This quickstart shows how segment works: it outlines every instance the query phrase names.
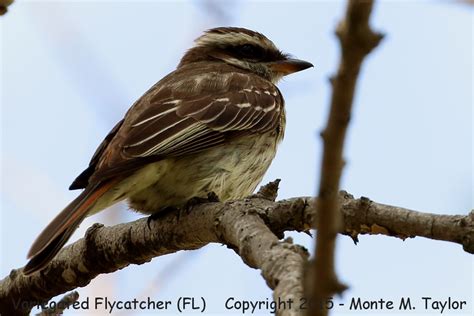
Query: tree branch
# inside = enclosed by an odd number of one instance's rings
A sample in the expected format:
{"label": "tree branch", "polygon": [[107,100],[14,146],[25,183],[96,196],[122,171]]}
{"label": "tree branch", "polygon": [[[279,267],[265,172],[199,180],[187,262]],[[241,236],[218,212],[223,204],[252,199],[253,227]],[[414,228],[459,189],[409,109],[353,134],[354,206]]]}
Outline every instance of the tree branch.
{"label": "tree branch", "polygon": [[79,299],[79,295],[77,291],[73,291],[73,292],[67,294],[61,298],[62,299],[55,304],[54,303],[54,307],[45,309],[40,313],[36,315],[38,316],[51,316],[62,315],[65,309],[72,305]]}
{"label": "tree branch", "polygon": [[[312,198],[302,197],[274,202],[271,194],[265,193],[264,189],[255,196],[239,201],[199,204],[189,211],[172,212],[164,214],[148,226],[146,218],[110,227],[96,224],[89,228],[85,237],[62,249],[56,258],[43,270],[25,277],[19,269],[11,271],[10,275],[0,281],[0,314],[5,315],[27,315],[31,308],[40,303],[45,303],[53,297],[76,288],[85,286],[99,274],[112,272],[123,268],[132,263],[141,264],[149,261],[153,258],[182,250],[198,249],[210,243],[223,243],[236,251],[249,266],[263,270],[262,274],[270,288],[274,289],[274,299],[287,300],[291,298],[298,301],[303,295],[302,283],[303,275],[303,266],[307,259],[307,253],[302,247],[292,244],[290,240],[280,242],[285,231],[307,231],[318,218]],[[356,238],[358,234],[381,234],[403,238],[419,236],[462,244],[467,252],[474,253],[474,211],[465,216],[459,215],[454,216],[426,214],[373,202],[366,198],[356,199],[342,191],[339,196],[344,225],[340,232]],[[291,310],[286,309],[279,312],[280,315],[291,314]]]}
{"label": "tree branch", "polygon": [[373,1],[350,0],[347,5],[346,16],[339,24],[336,31],[341,47],[341,59],[339,68],[336,76],[332,78],[333,91],[329,116],[325,130],[321,134],[323,141],[323,155],[321,167],[321,176],[319,184],[318,207],[319,220],[317,226],[317,234],[314,263],[308,275],[312,282],[306,285],[307,293],[312,304],[309,312],[313,315],[321,316],[329,314],[327,310],[321,306],[322,302],[335,293],[340,293],[346,289],[345,285],[339,282],[334,268],[335,246],[336,235],[339,230],[340,220],[338,201],[339,184],[344,163],[343,156],[343,149],[347,127],[350,120],[352,104],[357,80],[361,65],[365,57],[376,47],[383,37],[381,34],[375,33],[369,28],[369,17],[372,9]]}

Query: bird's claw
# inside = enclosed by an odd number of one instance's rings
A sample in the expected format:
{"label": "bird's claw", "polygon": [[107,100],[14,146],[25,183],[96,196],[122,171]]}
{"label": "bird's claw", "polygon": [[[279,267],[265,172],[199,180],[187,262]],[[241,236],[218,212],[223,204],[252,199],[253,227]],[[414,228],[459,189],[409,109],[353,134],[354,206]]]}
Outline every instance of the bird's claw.
{"label": "bird's claw", "polygon": [[188,212],[192,210],[193,207],[200,204],[214,202],[218,202],[220,201],[216,193],[211,191],[207,193],[207,197],[206,198],[200,197],[194,197],[188,200],[185,205],[184,208]]}

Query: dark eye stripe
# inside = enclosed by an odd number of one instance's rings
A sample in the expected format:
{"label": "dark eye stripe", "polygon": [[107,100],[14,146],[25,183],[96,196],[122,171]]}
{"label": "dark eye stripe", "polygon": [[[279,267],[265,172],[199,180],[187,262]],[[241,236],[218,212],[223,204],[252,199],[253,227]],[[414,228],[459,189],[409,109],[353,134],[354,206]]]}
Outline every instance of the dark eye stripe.
{"label": "dark eye stripe", "polygon": [[229,46],[225,48],[229,53],[237,58],[250,60],[257,61],[266,61],[264,62],[272,61],[281,60],[287,57],[279,51],[275,51],[266,49],[257,45],[250,44],[245,44],[237,45],[233,46]]}
{"label": "dark eye stripe", "polygon": [[264,58],[265,52],[261,47],[255,45],[249,44],[242,44],[244,45],[240,45],[232,47],[231,49],[235,55],[240,58],[260,60]]}

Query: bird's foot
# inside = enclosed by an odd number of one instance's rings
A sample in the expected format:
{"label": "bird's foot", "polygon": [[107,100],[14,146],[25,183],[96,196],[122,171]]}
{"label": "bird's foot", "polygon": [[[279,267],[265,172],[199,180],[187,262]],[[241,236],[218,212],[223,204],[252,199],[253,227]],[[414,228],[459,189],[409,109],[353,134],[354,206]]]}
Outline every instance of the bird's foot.
{"label": "bird's foot", "polygon": [[213,192],[209,192],[206,198],[198,197],[194,197],[188,200],[182,208],[182,209],[172,206],[167,207],[163,208],[156,212],[150,215],[147,219],[147,225],[149,229],[151,229],[150,224],[151,222],[159,219],[168,214],[172,212],[176,214],[178,221],[179,219],[181,210],[183,210],[189,213],[194,206],[205,203],[214,202],[218,202],[220,201],[217,195]]}
{"label": "bird's foot", "polygon": [[168,207],[166,207],[150,215],[147,219],[147,225],[149,229],[151,229],[150,224],[153,221],[157,220],[162,217],[171,212],[177,212],[179,215],[178,208],[171,206]]}
{"label": "bird's foot", "polygon": [[209,192],[206,198],[198,197],[194,197],[188,200],[185,205],[184,208],[187,212],[190,212],[194,206],[205,203],[215,202],[219,202],[220,201],[216,193],[212,192]]}

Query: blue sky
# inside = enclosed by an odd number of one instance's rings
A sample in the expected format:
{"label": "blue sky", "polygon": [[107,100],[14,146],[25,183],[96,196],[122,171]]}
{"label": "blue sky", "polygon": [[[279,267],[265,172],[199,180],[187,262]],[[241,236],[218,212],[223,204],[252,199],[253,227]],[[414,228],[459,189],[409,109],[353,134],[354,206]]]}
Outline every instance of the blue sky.
{"label": "blue sky", "polygon": [[[38,233],[77,193],[66,190],[70,183],[86,165],[99,142],[133,102],[153,84],[173,69],[181,56],[203,30],[216,26],[231,25],[247,27],[264,33],[282,50],[313,63],[316,67],[288,77],[279,85],[286,99],[288,121],[285,139],[263,183],[281,177],[280,198],[315,194],[321,145],[318,134],[325,122],[331,92],[328,77],[335,71],[338,61],[338,45],[332,31],[345,10],[343,1],[227,1],[219,13],[209,13],[205,1],[186,2],[182,1],[64,1],[58,2],[28,1],[14,4],[7,15],[1,18],[1,119],[0,272],[3,277],[13,268],[23,266],[28,248]],[[439,214],[467,214],[473,207],[473,108],[472,91],[473,57],[472,9],[459,3],[444,1],[381,1],[376,4],[372,20],[373,27],[386,33],[385,41],[365,61],[358,85],[345,153],[347,162],[341,187],[357,196],[366,196],[375,201]],[[404,241],[381,236],[362,236],[358,246],[342,235],[338,238],[337,269],[341,279],[351,286],[342,299],[345,303],[352,297],[396,299],[403,296],[411,296],[421,308],[409,315],[432,315],[422,310],[421,296],[470,300],[469,309],[457,315],[471,315],[474,288],[473,259],[458,245],[419,238]],[[270,298],[271,293],[257,270],[250,269],[231,251],[220,245],[211,245],[200,250],[169,255],[140,266],[131,266],[117,273],[98,277],[86,288],[80,290],[81,297],[107,296],[117,300],[129,300],[143,295],[172,300],[184,295],[205,296],[211,312],[222,313],[225,300],[231,296],[249,300]],[[80,238],[88,226],[97,221],[111,224],[140,217],[119,206],[85,221],[73,238]],[[304,234],[288,233],[299,243],[313,250],[313,240]],[[350,313],[340,308],[332,315],[345,315]]]}

